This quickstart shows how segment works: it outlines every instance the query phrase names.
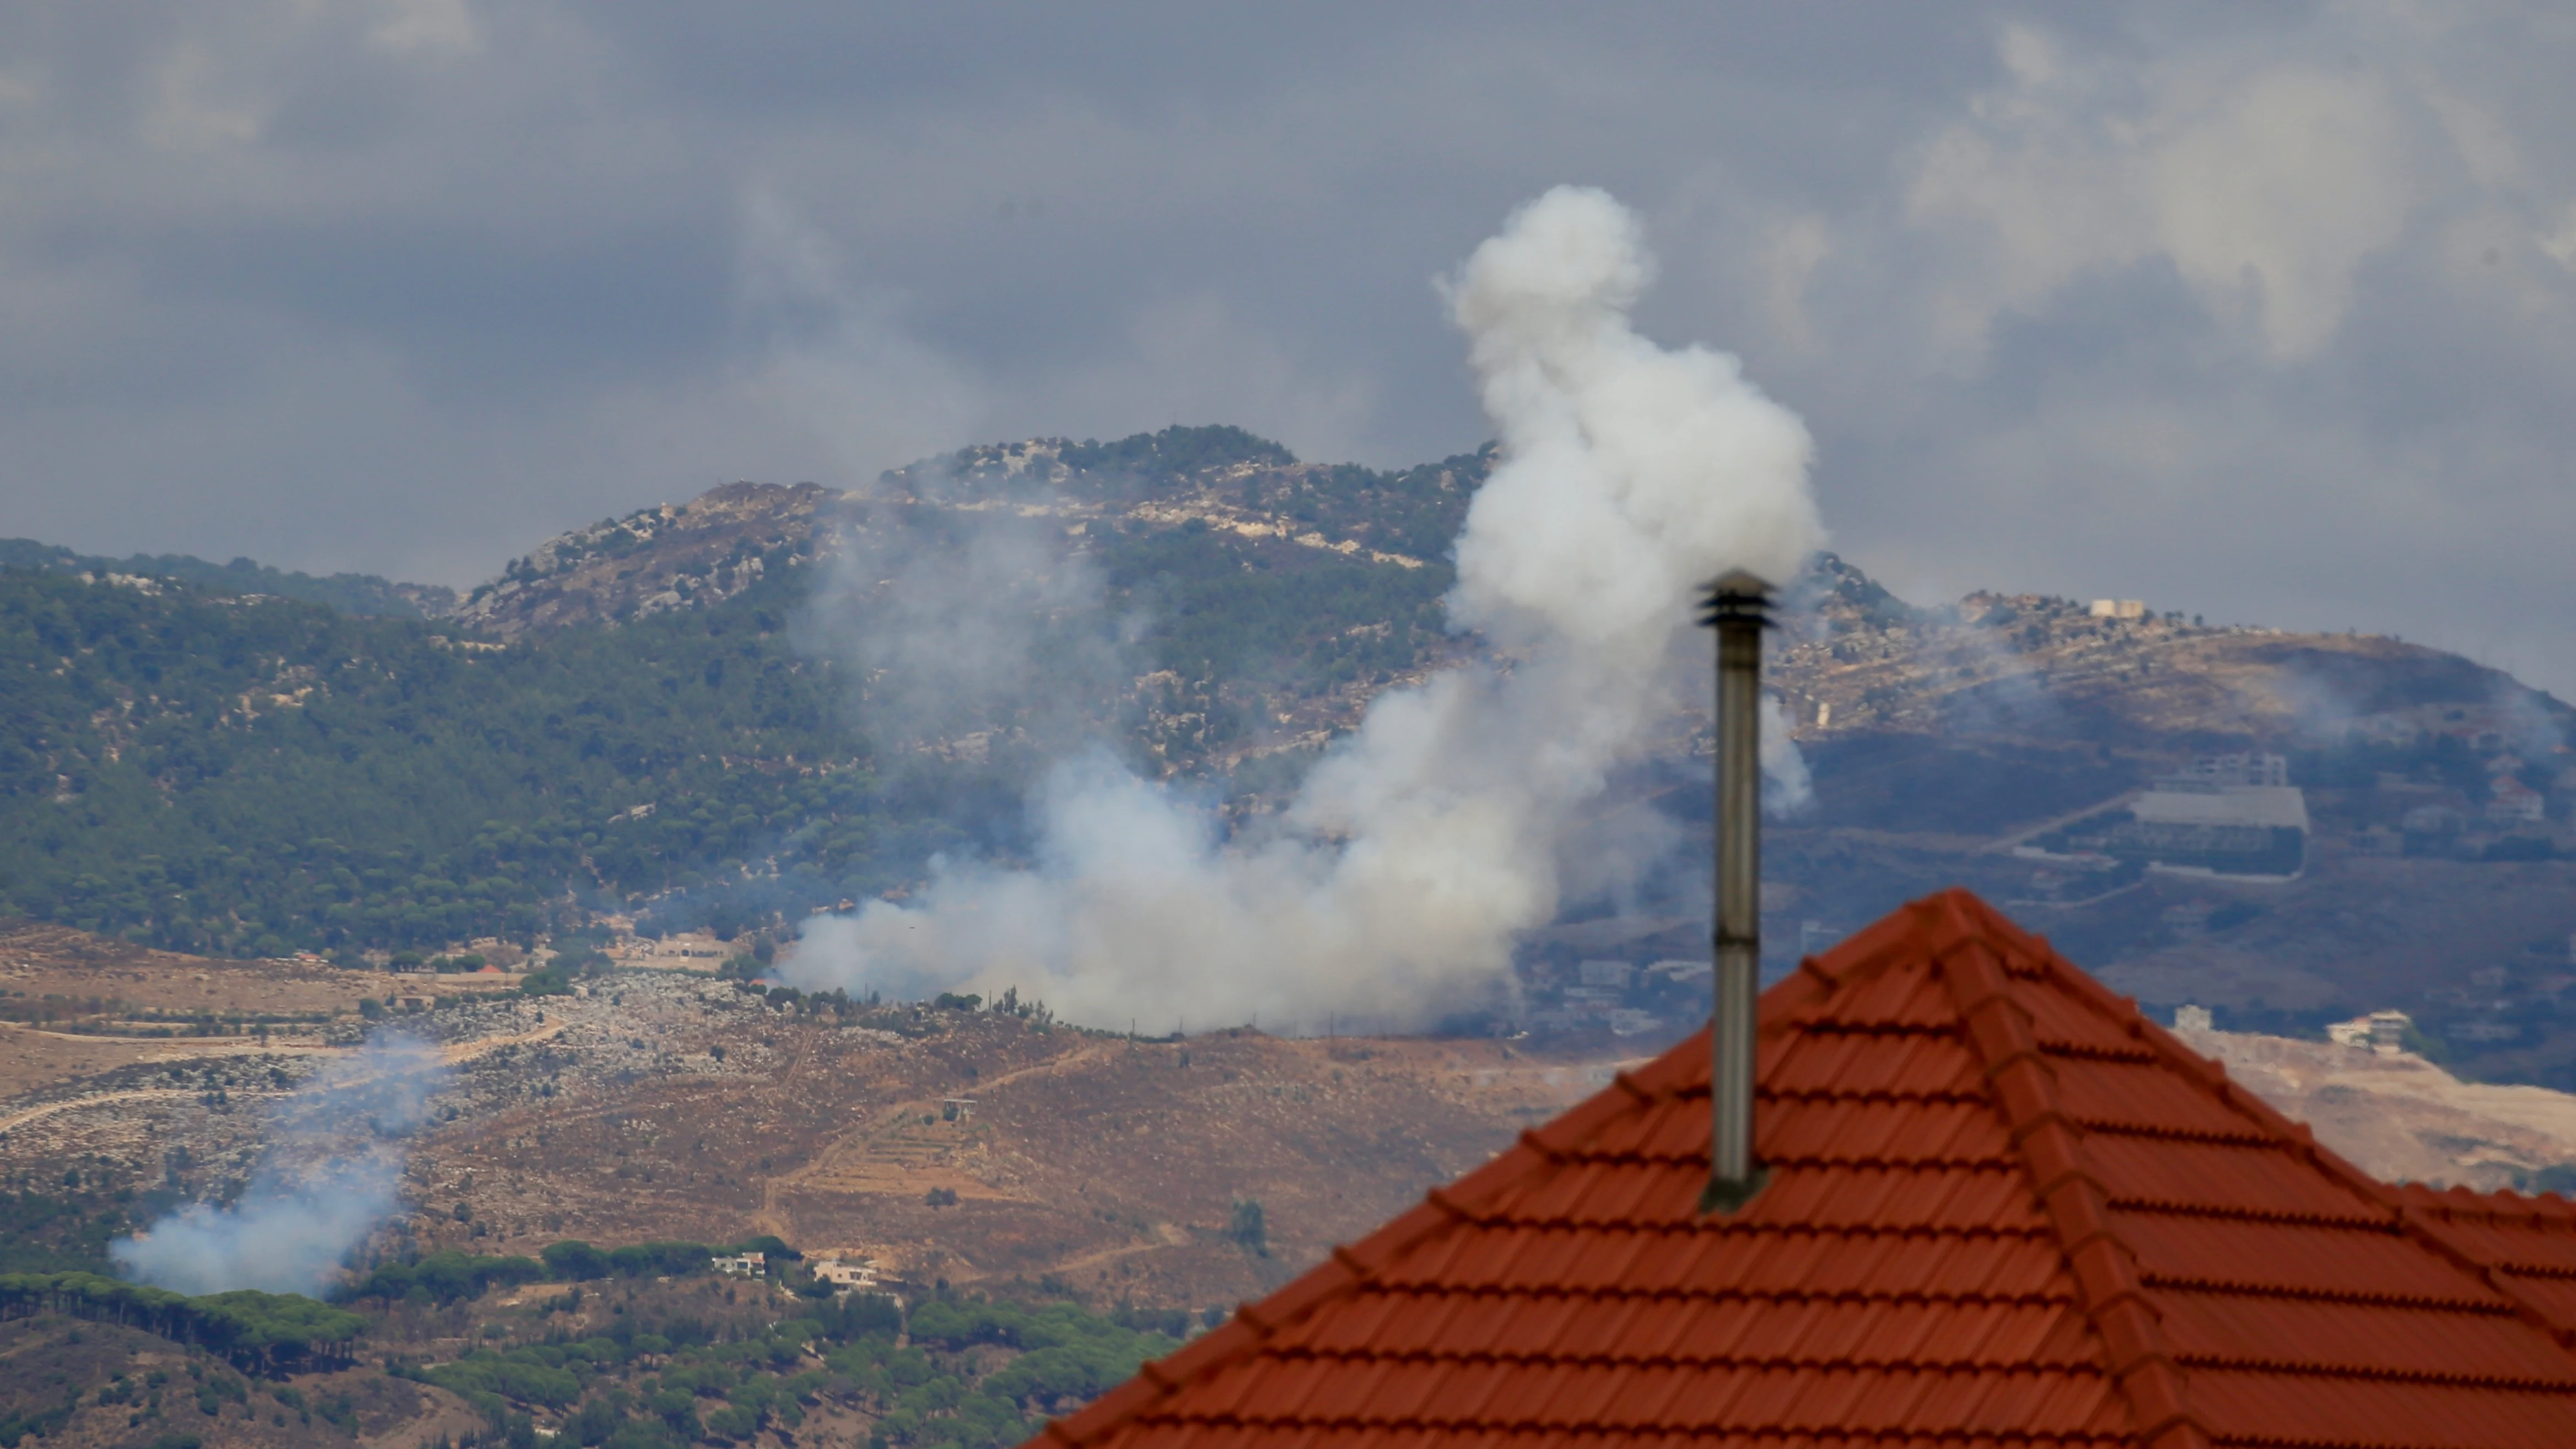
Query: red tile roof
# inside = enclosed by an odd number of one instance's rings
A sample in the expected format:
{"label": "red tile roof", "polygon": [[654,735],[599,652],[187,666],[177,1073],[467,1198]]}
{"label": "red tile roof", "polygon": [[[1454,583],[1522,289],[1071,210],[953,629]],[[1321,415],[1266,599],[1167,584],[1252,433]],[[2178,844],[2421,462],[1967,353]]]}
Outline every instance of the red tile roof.
{"label": "red tile roof", "polygon": [[1709,1155],[1707,1036],[1698,1034],[1305,1275],[1033,1439],[1034,1448],[1517,1449],[1549,1443],[1804,1446],[2437,1446],[2482,1449],[2576,1446],[2576,1203],[2387,1186],[2368,1179],[2048,948],[1963,891],[1914,902],[1763,995],[1757,1141],[1771,1186],[1732,1218],[1697,1213]]}

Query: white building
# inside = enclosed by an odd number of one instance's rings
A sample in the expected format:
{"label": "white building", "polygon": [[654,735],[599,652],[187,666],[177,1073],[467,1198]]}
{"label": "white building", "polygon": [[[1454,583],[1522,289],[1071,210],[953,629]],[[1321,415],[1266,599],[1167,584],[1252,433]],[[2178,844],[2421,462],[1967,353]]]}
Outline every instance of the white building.
{"label": "white building", "polygon": [[2288,786],[2223,786],[2209,792],[2156,789],[2133,799],[2129,809],[2140,823],[2227,827],[2292,828],[2305,832],[2311,828],[2302,790]]}
{"label": "white building", "polygon": [[2098,599],[2091,602],[2089,610],[2090,617],[2126,620],[2144,619],[2147,611],[2143,601],[2136,600]]}
{"label": "white building", "polygon": [[843,1293],[876,1288],[879,1274],[873,1264],[863,1261],[828,1260],[814,1263],[811,1268],[815,1278],[833,1285],[838,1292]]}
{"label": "white building", "polygon": [[2501,824],[2535,823],[2544,819],[2545,799],[2541,794],[2525,785],[2517,777],[2507,775],[2497,778],[2492,785],[2492,797],[2485,812],[2489,820]]}
{"label": "white building", "polygon": [[765,1252],[746,1252],[740,1254],[715,1256],[711,1261],[711,1268],[717,1273],[730,1276],[749,1277],[764,1277],[766,1269]]}
{"label": "white building", "polygon": [[2156,782],[2158,788],[2178,788],[2243,786],[2283,787],[2288,785],[2286,756],[2274,753],[2247,752],[2200,757],[2168,779]]}
{"label": "white building", "polygon": [[1565,988],[1562,994],[1565,1008],[1570,1011],[1604,1013],[1616,1008],[1623,998],[1623,991],[1607,987],[1573,986]]}
{"label": "white building", "polygon": [[2411,1017],[2401,1011],[2383,1010],[2352,1020],[2330,1025],[2327,1029],[2330,1040],[2340,1045],[2373,1048],[2383,1055],[2401,1051],[2405,1034],[2413,1025]]}
{"label": "white building", "polygon": [[1581,961],[1578,966],[1578,973],[1581,984],[1587,987],[1608,987],[1624,991],[1630,984],[1635,969],[1630,962],[1619,960],[1595,959]]}

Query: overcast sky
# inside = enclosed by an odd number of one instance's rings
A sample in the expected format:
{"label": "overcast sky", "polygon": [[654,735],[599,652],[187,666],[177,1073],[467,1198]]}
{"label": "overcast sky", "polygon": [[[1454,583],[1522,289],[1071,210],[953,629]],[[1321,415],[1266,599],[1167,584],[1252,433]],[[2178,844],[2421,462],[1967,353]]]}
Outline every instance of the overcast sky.
{"label": "overcast sky", "polygon": [[1915,600],[1986,588],[2132,597],[2222,620],[2389,631],[2458,648],[2576,698],[2576,11],[2560,6],[1941,5],[908,6],[462,0],[191,0],[7,7],[0,26],[0,535],[471,583],[553,531],[739,478],[847,486],[912,457],[973,441],[1234,421],[1317,459],[1403,465],[1474,447],[1485,435],[1433,283],[1519,203],[1560,181],[1604,185],[1643,213],[1663,268],[1640,319],[1660,339],[1722,346],[1813,426],[1835,546]]}

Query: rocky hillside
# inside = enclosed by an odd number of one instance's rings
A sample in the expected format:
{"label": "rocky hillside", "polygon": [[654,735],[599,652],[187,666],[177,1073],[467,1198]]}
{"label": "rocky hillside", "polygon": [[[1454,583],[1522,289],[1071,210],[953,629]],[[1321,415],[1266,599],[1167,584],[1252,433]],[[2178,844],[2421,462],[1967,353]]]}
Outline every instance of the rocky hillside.
{"label": "rocky hillside", "polygon": [[801,565],[813,557],[817,513],[837,495],[811,483],[784,486],[741,482],[720,486],[685,504],[665,504],[558,536],[508,565],[499,578],[475,588],[453,617],[460,624],[503,640],[583,625],[627,622],[664,611],[713,605],[738,596],[777,568]]}
{"label": "rocky hillside", "polygon": [[1284,448],[1231,427],[1175,428],[1108,443],[1045,438],[965,449],[889,472],[868,488],[841,493],[813,485],[727,484],[682,504],[664,504],[558,536],[508,565],[499,577],[476,588],[455,615],[459,623],[503,639],[722,603],[774,570],[836,555],[857,535],[901,526],[920,511],[974,513],[1000,509],[1059,520],[1070,530],[1207,531],[1246,541],[1270,541],[1413,571],[1439,565],[1488,458],[1480,453],[1398,473],[1299,462]]}
{"label": "rocky hillside", "polygon": [[1840,560],[1828,560],[1820,607],[1825,626],[1802,629],[1773,660],[1772,676],[1804,738],[1875,732],[1935,733],[1990,732],[2140,745],[2159,741],[2212,748],[2310,743],[2353,731],[2395,741],[2475,717],[2487,729],[2509,736],[2567,733],[2576,711],[2502,673],[2445,652],[2383,636],[2300,634],[2247,626],[2206,626],[2177,612],[2106,618],[2079,601],[2035,595],[1972,594],[1949,609],[1907,608]]}
{"label": "rocky hillside", "polygon": [[[1450,545],[1491,451],[1395,471],[1308,462],[1238,429],[1210,426],[1102,442],[1042,439],[969,448],[890,472],[857,492],[741,483],[564,535],[533,550],[437,624],[352,619],[301,606],[0,569],[0,655],[27,683],[0,752],[0,905],[168,947],[230,954],[426,950],[484,935],[526,940],[607,913],[668,925],[754,923],[913,886],[936,851],[1020,858],[1029,786],[1069,750],[1109,742],[1140,773],[1184,781],[1239,819],[1277,804],[1378,693],[1478,651],[1444,626]],[[1983,593],[1937,607],[1900,600],[1850,561],[1827,555],[1787,590],[1770,673],[1814,781],[1811,802],[1777,826],[1769,856],[1783,958],[1923,891],[1962,882],[2038,917],[2082,959],[2152,1002],[2200,999],[2274,1030],[2308,1030],[2327,1013],[2405,1004],[2473,1049],[2481,1070],[2576,1083],[2576,1033],[2541,1027],[2537,942],[2576,929],[2576,766],[2566,705],[2456,656],[2386,638],[2208,625],[2177,611],[2099,613],[2077,600]],[[2299,880],[2259,900],[2218,900],[2226,886],[2014,854],[2037,836],[2117,819],[2133,792],[2208,753],[2281,753],[2312,822]],[[1567,903],[1571,916],[1686,922],[1700,906],[1707,798],[1705,715],[1684,709],[1654,729],[1602,808],[1659,812],[1675,849],[1625,895]],[[2516,983],[2503,995],[2436,978],[2430,963],[2470,959]],[[2519,1002],[2512,1032],[2462,1003]]]}

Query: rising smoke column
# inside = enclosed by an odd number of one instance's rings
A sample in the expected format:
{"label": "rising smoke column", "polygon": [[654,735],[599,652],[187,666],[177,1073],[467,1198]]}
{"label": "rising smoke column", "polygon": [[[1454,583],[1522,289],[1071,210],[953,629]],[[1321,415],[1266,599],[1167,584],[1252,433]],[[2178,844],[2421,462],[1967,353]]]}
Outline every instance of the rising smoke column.
{"label": "rising smoke column", "polygon": [[857,917],[817,919],[784,974],[794,983],[913,996],[962,987],[1043,997],[1071,1021],[1321,1024],[1327,1012],[1384,1026],[1408,1026],[1472,1002],[1506,982],[1513,936],[1554,918],[1565,877],[1560,857],[1581,814],[1649,722],[1668,711],[1696,585],[1736,566],[1785,582],[1823,539],[1806,476],[1812,444],[1800,420],[1745,381],[1735,358],[1697,347],[1668,351],[1636,333],[1628,315],[1653,270],[1634,217],[1603,191],[1560,187],[1522,208],[1442,286],[1503,445],[1502,460],[1472,502],[1458,543],[1452,623],[1483,632],[1511,666],[1459,668],[1377,697],[1360,727],[1330,750],[1267,834],[1222,840],[1211,813],[1092,754],[1057,767],[1037,800],[1042,845],[1029,871],[941,865],[916,906],[871,902]]}
{"label": "rising smoke column", "polygon": [[413,1038],[382,1035],[351,1056],[334,1061],[279,1105],[253,1176],[241,1197],[228,1206],[193,1204],[160,1220],[143,1233],[110,1245],[110,1256],[126,1277],[193,1295],[241,1288],[319,1294],[347,1255],[395,1210],[403,1157],[399,1139],[425,1118],[428,1100],[448,1071],[436,1048]]}

